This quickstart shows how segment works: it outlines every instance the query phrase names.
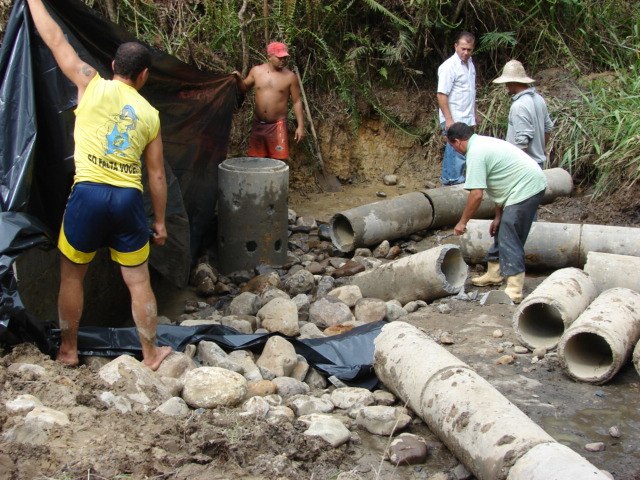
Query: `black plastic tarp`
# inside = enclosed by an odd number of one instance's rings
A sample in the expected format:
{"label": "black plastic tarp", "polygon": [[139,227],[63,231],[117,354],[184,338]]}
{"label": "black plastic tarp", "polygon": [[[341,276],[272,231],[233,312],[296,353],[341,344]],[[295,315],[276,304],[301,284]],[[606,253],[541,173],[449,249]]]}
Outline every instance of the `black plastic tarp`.
{"label": "black plastic tarp", "polygon": [[[374,340],[386,322],[380,321],[355,328],[343,334],[323,338],[305,339],[287,338],[293,345],[297,353],[305,357],[308,363],[326,375],[334,376],[351,385],[356,385],[366,388],[372,388],[378,383],[373,368]],[[272,334],[241,334],[229,327],[222,325],[202,325],[185,327],[169,325],[159,325],[157,332],[157,344],[171,346],[173,350],[183,351],[188,344],[196,344],[203,340],[215,342],[227,351],[246,349],[259,352]],[[141,356],[141,348],[136,328],[82,327],[78,337],[78,346],[80,355],[117,356],[124,354]],[[58,344],[59,331],[53,330],[50,338],[53,344]]]}

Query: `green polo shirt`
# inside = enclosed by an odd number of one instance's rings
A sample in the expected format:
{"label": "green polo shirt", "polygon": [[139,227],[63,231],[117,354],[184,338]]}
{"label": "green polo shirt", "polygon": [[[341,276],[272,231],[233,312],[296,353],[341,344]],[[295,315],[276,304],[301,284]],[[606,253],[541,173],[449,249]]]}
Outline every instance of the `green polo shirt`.
{"label": "green polo shirt", "polygon": [[495,203],[503,207],[515,204],[523,201],[544,190],[547,184],[545,175],[536,162],[528,155],[517,147],[503,140],[491,137],[474,134],[468,140],[466,156],[466,180],[464,186],[465,190],[483,189]]}

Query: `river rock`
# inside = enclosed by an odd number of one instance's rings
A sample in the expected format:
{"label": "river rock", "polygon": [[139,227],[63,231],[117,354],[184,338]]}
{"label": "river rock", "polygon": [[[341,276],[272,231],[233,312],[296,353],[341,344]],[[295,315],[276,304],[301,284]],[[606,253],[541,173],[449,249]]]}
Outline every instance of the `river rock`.
{"label": "river rock", "polygon": [[348,306],[337,298],[329,296],[326,296],[311,304],[309,311],[309,320],[320,328],[326,328],[338,324],[340,324],[354,320],[354,318]]}
{"label": "river rock", "polygon": [[309,393],[310,389],[307,384],[293,378],[289,377],[277,377],[272,380],[274,385],[276,385],[278,395],[280,395],[283,399],[287,399],[296,395],[300,395]]}
{"label": "river rock", "polygon": [[356,419],[357,425],[362,428],[373,434],[387,436],[392,434],[397,431],[403,430],[411,421],[411,417],[399,411],[395,407],[374,405],[375,406],[365,406],[359,410]]}
{"label": "river rock", "polygon": [[275,298],[258,311],[257,316],[260,320],[263,328],[270,332],[282,333],[284,335],[293,337],[300,333],[298,321],[298,313],[296,305],[292,300],[281,298]]}
{"label": "river rock", "polygon": [[182,397],[188,405],[194,408],[214,408],[220,406],[227,406],[231,407],[240,403],[245,396],[247,391],[247,381],[242,375],[222,368],[214,367],[202,367],[197,369],[189,371],[184,378],[184,387],[182,393]]}
{"label": "river rock", "polygon": [[425,462],[428,454],[428,448],[425,439],[417,435],[406,433],[402,433],[393,440],[389,446],[389,461],[396,465],[408,465],[421,464]]}
{"label": "river rock", "polygon": [[254,293],[248,292],[243,292],[234,298],[229,305],[228,312],[231,315],[256,315],[262,304],[261,298]]}
{"label": "river rock", "polygon": [[343,423],[330,416],[327,415],[323,416],[316,416],[317,418],[310,424],[308,429],[303,434],[309,436],[319,437],[326,441],[335,448],[347,442],[350,438],[350,433]]}
{"label": "river rock", "polygon": [[315,280],[313,274],[307,270],[302,269],[287,278],[284,283],[285,289],[293,296],[303,293],[309,293],[315,286]]}
{"label": "river rock", "polygon": [[276,385],[270,380],[260,380],[258,381],[251,381],[247,383],[247,397],[252,397],[257,396],[264,397],[275,394],[277,390]]}
{"label": "river rock", "polygon": [[375,397],[368,389],[357,387],[344,387],[342,388],[336,388],[331,394],[331,402],[337,407],[346,410],[350,410],[357,406],[367,406],[375,404]]}
{"label": "river rock", "polygon": [[327,295],[337,298],[349,307],[352,307],[356,305],[357,301],[363,298],[360,289],[357,285],[347,285],[338,287],[330,291]]}
{"label": "river rock", "polygon": [[238,315],[234,314],[225,316],[220,319],[220,324],[227,326],[243,334],[252,334],[257,329],[258,325],[258,320],[255,316],[249,315]]}
{"label": "river rock", "polygon": [[15,399],[7,401],[4,405],[9,413],[26,413],[32,410],[36,407],[43,406],[40,400],[36,397],[32,395],[28,394],[20,394]]}
{"label": "river rock", "polygon": [[156,375],[163,377],[168,377],[176,379],[180,378],[188,371],[197,367],[193,360],[188,356],[183,353],[173,351],[165,358],[156,372]]}
{"label": "river rock", "polygon": [[312,396],[301,394],[290,398],[287,402],[287,404],[295,413],[298,416],[308,415],[317,413],[321,414],[331,413],[334,409],[333,403],[327,399],[314,397]]}
{"label": "river rock", "polygon": [[275,377],[289,376],[297,363],[297,356],[293,345],[285,339],[279,336],[272,336],[267,341],[260,357],[256,363],[258,367],[273,373]]}
{"label": "river rock", "polygon": [[25,423],[32,423],[41,425],[45,427],[50,427],[55,425],[64,426],[68,425],[70,422],[66,413],[43,406],[39,406],[31,410],[25,417]]}
{"label": "river rock", "polygon": [[163,383],[157,374],[132,357],[127,355],[122,355],[103,367],[98,372],[98,376],[106,383],[131,400],[144,406],[155,406],[159,405],[171,397],[171,393]]}
{"label": "river rock", "polygon": [[356,321],[366,323],[376,322],[384,319],[387,313],[387,305],[383,300],[372,298],[360,298],[355,305],[354,312]]}
{"label": "river rock", "polygon": [[197,347],[196,359],[204,366],[211,367],[219,367],[239,373],[243,373],[243,368],[239,365],[230,359],[224,350],[214,342],[206,341],[200,341]]}
{"label": "river rock", "polygon": [[179,397],[172,397],[159,406],[155,411],[164,415],[176,417],[187,415],[190,411],[189,407],[183,399]]}

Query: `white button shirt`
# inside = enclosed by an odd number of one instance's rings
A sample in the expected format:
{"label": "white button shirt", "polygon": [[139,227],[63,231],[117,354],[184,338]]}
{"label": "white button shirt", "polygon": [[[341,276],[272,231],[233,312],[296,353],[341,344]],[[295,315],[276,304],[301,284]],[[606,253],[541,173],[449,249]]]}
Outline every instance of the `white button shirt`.
{"label": "white button shirt", "polygon": [[[437,92],[447,95],[450,112],[455,122],[463,122],[470,126],[476,125],[475,112],[475,107],[476,89],[475,84],[476,74],[472,59],[470,58],[465,66],[462,62],[458,55],[455,53],[439,66],[438,71],[438,87]],[[439,109],[439,118],[441,123],[445,121],[443,112]]]}

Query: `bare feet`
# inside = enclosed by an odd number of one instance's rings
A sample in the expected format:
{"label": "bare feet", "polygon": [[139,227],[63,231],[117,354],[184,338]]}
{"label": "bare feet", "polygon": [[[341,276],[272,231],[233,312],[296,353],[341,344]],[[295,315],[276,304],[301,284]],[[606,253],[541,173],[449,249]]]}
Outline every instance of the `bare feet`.
{"label": "bare feet", "polygon": [[143,364],[151,369],[151,370],[156,371],[167,356],[173,352],[170,346],[165,346],[161,347],[154,347],[154,355],[150,358],[144,358]]}
{"label": "bare feet", "polygon": [[67,366],[72,367],[77,367],[79,364],[79,360],[77,352],[64,352],[61,350],[57,353],[56,359],[57,361]]}

